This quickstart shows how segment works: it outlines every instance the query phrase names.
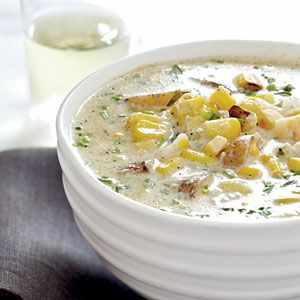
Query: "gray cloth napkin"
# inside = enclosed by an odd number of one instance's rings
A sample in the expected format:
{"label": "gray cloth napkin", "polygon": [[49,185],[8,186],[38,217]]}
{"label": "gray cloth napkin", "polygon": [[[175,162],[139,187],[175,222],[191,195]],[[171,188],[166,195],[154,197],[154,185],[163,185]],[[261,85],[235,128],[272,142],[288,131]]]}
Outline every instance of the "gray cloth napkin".
{"label": "gray cloth napkin", "polygon": [[118,280],[106,270],[98,257],[81,235],[74,222],[72,213],[62,188],[61,172],[55,149],[25,149],[0,152],[0,299],[46,300],[73,299],[142,299]]}

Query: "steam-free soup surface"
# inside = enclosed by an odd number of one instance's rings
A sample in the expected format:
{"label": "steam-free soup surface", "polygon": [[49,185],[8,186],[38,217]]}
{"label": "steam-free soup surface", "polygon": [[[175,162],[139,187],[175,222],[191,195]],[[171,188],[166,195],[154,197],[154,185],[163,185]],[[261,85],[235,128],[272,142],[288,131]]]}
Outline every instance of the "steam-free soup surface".
{"label": "steam-free soup surface", "polygon": [[72,123],[72,129],[74,144],[84,162],[93,172],[95,178],[115,191],[144,204],[165,211],[194,217],[234,222],[241,221],[248,222],[296,217],[300,216],[300,102],[299,98],[300,74],[298,68],[257,63],[243,63],[228,59],[208,59],[148,66],[134,71],[114,80],[102,87],[81,106]]}

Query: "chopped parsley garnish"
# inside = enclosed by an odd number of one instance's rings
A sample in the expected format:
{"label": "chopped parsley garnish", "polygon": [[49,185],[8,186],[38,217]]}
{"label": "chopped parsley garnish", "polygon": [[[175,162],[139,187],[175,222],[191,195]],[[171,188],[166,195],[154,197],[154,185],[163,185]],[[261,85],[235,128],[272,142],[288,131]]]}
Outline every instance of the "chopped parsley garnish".
{"label": "chopped parsley garnish", "polygon": [[263,181],[264,187],[263,192],[264,192],[268,194],[272,191],[275,185],[273,184],[271,183],[273,182],[267,181]]}
{"label": "chopped parsley garnish", "polygon": [[209,186],[207,185],[205,185],[200,188],[200,192],[203,194],[208,194],[209,192]]}
{"label": "chopped parsley garnish", "polygon": [[228,211],[229,211],[233,212],[234,210],[234,208],[230,207],[232,208],[228,207],[224,207],[220,209],[227,212]]}
{"label": "chopped parsley garnish", "polygon": [[181,202],[176,199],[172,199],[171,204],[172,205],[179,205],[180,203]]}
{"label": "chopped parsley garnish", "polygon": [[245,119],[238,118],[238,120],[242,126],[245,122]]}
{"label": "chopped parsley garnish", "polygon": [[164,184],[164,186],[160,191],[160,193],[165,195],[169,195],[170,191],[170,186],[168,184]]}
{"label": "chopped parsley garnish", "polygon": [[258,209],[257,213],[264,217],[268,218],[272,213],[271,210],[270,212],[271,207],[262,207],[258,208]]}
{"label": "chopped parsley garnish", "polygon": [[119,148],[115,147],[114,146],[111,150],[111,153],[116,154],[122,153],[121,152],[121,150]]}
{"label": "chopped parsley garnish", "polygon": [[245,94],[245,95],[251,97],[249,96],[254,96],[257,94],[255,92],[246,90],[242,92]]}
{"label": "chopped parsley garnish", "polygon": [[117,139],[114,143],[114,145],[119,145],[123,142],[122,141],[121,139]]}
{"label": "chopped parsley garnish", "polygon": [[123,96],[122,94],[118,94],[114,95],[110,98],[116,102],[120,102],[118,101],[122,100]]}
{"label": "chopped parsley garnish", "polygon": [[113,180],[108,177],[104,176],[100,177],[99,176],[98,180],[107,185],[112,185],[113,184]]}
{"label": "chopped parsley garnish", "polygon": [[154,112],[146,110],[142,112],[142,113],[150,115],[154,115]]}
{"label": "chopped parsley garnish", "polygon": [[143,185],[146,189],[154,187],[155,183],[150,179],[148,178],[144,180]]}
{"label": "chopped parsley garnish", "polygon": [[182,74],[183,72],[183,70],[176,64],[172,66],[171,72],[174,74],[179,75],[177,74]]}
{"label": "chopped parsley garnish", "polygon": [[76,140],[76,141],[74,145],[75,147],[79,147],[84,148],[88,147],[89,143],[90,143],[90,139],[89,136],[85,136],[83,137],[82,137]]}
{"label": "chopped parsley garnish", "polygon": [[84,128],[81,126],[76,126],[75,129],[76,130],[80,131],[81,130]]}
{"label": "chopped parsley garnish", "polygon": [[294,89],[296,88],[290,84],[287,85],[281,89],[286,92],[290,92]]}
{"label": "chopped parsley garnish", "polygon": [[276,85],[272,83],[273,84],[270,84],[266,87],[268,91],[272,92],[273,91],[277,91]]}
{"label": "chopped parsley garnish", "polygon": [[266,218],[267,218],[273,213],[270,211],[271,207],[260,207],[256,210],[252,209],[240,208],[236,208],[236,209],[232,207],[223,207],[219,209],[222,210],[226,212],[232,212],[237,211],[237,212],[246,214],[247,216],[250,215],[258,214]]}
{"label": "chopped parsley garnish", "polygon": [[285,187],[290,185],[298,183],[297,182],[297,180],[290,180],[281,185],[281,187]]}
{"label": "chopped parsley garnish", "polygon": [[227,178],[231,179],[236,177],[236,175],[232,170],[228,169],[224,170],[223,170],[222,174],[223,172],[223,176],[224,174]]}
{"label": "chopped parsley garnish", "polygon": [[137,108],[135,107],[129,107],[129,110],[133,112],[136,112],[137,110]]}
{"label": "chopped parsley garnish", "polygon": [[269,84],[270,84],[274,83],[276,79],[272,77],[267,76],[269,75],[263,74],[262,73],[262,77],[266,79]]}
{"label": "chopped parsley garnish", "polygon": [[276,95],[285,96],[290,96],[293,94],[290,92],[280,91],[275,93]]}
{"label": "chopped parsley garnish", "polygon": [[109,115],[107,111],[105,110],[103,111],[102,111],[98,114],[105,120],[109,119]]}
{"label": "chopped parsley garnish", "polygon": [[126,190],[130,187],[127,185],[116,185],[114,190],[118,193],[123,190]]}
{"label": "chopped parsley garnish", "polygon": [[206,111],[205,112],[205,116],[206,120],[214,120],[221,119],[223,117],[222,114],[221,114],[217,112],[213,112],[213,111],[208,110]]}

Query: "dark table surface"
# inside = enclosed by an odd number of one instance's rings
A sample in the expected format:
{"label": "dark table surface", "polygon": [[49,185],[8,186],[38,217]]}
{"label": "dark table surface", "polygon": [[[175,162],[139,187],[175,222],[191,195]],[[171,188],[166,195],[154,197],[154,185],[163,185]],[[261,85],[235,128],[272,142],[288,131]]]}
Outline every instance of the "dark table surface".
{"label": "dark table surface", "polygon": [[143,299],[113,276],[103,265],[100,258],[94,252],[81,235],[74,222],[73,216],[62,187],[61,172],[55,149],[22,149],[2,152],[0,154],[0,299],[17,299],[32,300],[41,299],[45,300],[60,299]]}

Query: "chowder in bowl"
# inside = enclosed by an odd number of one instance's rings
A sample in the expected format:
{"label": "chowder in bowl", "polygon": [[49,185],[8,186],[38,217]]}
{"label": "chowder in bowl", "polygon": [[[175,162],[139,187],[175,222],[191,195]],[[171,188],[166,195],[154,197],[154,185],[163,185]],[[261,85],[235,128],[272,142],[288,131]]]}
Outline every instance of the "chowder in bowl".
{"label": "chowder in bowl", "polygon": [[91,75],[74,88],[62,105],[57,121],[58,137],[58,154],[63,169],[65,189],[79,227],[84,235],[104,260],[109,269],[129,285],[149,298],[160,299],[295,299],[300,296],[299,286],[300,244],[295,233],[300,226],[299,216],[300,200],[300,106],[299,93],[300,69],[299,46],[281,43],[234,41],[214,41],[181,45],[152,51],[122,60]]}

